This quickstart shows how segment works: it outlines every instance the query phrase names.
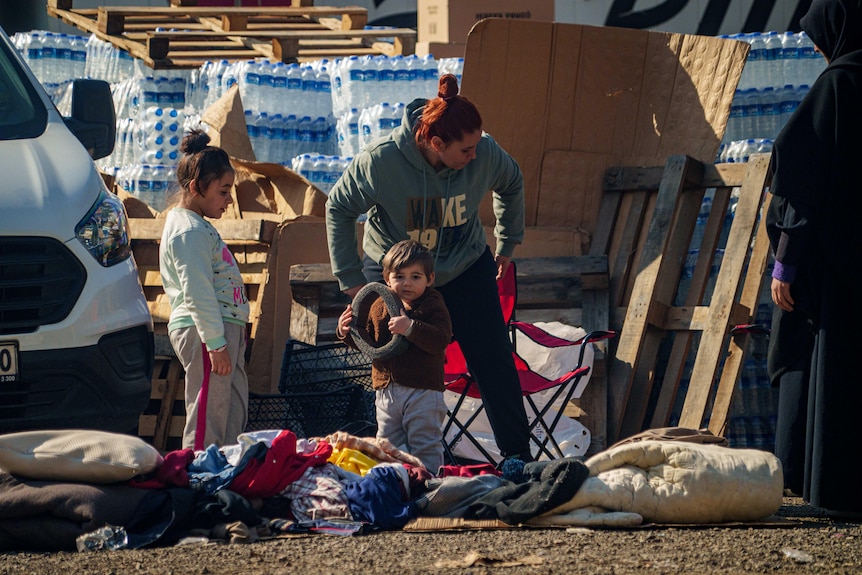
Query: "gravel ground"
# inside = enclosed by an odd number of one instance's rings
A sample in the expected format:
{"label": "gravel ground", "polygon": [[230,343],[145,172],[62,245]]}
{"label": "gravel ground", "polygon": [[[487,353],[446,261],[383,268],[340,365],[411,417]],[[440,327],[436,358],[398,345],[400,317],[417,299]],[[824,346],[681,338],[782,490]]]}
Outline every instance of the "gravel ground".
{"label": "gravel ground", "polygon": [[504,529],[425,533],[399,531],[347,537],[320,535],[301,535],[249,544],[196,544],[154,549],[69,553],[0,553],[0,574],[46,575],[197,574],[304,574],[311,575],[357,573],[369,574],[414,573],[475,574],[498,573],[606,575],[655,574],[739,574],[826,575],[862,574],[862,524],[830,520],[797,498],[786,498],[778,514],[782,519],[780,526],[730,527],[645,527],[633,529]]}

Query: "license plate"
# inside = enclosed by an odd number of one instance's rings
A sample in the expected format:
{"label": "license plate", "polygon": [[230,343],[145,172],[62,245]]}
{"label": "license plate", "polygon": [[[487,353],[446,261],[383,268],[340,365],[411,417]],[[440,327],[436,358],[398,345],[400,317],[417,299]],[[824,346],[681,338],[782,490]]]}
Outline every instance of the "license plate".
{"label": "license plate", "polygon": [[19,377],[18,368],[18,352],[17,343],[11,342],[0,342],[0,383],[6,383],[17,382]]}

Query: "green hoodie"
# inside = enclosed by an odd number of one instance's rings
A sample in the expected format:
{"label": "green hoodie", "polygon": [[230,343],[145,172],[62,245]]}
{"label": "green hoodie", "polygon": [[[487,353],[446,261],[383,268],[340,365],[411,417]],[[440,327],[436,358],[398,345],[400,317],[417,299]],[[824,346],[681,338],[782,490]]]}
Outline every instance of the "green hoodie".
{"label": "green hoodie", "polygon": [[435,287],[445,285],[474,263],[485,250],[487,242],[478,209],[486,193],[493,190],[493,210],[497,220],[494,233],[497,239],[496,254],[511,257],[517,244],[522,243],[524,232],[524,200],[523,177],[517,162],[487,134],[483,134],[476,148],[476,158],[460,170],[444,168],[438,172],[424,159],[414,139],[413,120],[420,115],[426,100],[418,99],[407,105],[401,125],[387,137],[374,141],[355,157],[329,194],[326,206],[326,229],[332,269],[343,291],[365,283],[356,237],[356,220],[362,214],[368,214],[364,227],[363,252],[380,264],[389,247],[401,240],[412,239],[420,241],[435,253]]}

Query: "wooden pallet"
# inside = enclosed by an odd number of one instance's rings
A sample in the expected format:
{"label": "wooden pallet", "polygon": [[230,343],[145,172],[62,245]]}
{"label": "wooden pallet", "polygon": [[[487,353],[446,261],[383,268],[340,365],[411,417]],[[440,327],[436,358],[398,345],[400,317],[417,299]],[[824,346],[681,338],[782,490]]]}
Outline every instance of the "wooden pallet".
{"label": "wooden pallet", "polygon": [[175,357],[157,356],[154,365],[150,403],[139,419],[138,436],[162,451],[169,451],[181,448],[181,442],[185,421],[184,376],[182,367]]}
{"label": "wooden pallet", "polygon": [[295,62],[364,54],[412,54],[415,48],[416,30],[406,28],[366,30],[367,10],[359,7],[201,7],[181,5],[162,8],[158,7],[102,6],[94,9],[73,9],[73,0],[47,0],[48,14],[114,45],[154,69],[181,69],[198,68],[206,61],[225,59],[235,61],[262,57],[287,62]]}
{"label": "wooden pallet", "polygon": [[[647,428],[666,426],[674,407],[695,332],[700,336],[678,425],[698,429],[708,421],[708,429],[718,436],[724,433],[735,386],[740,375],[749,335],[733,331],[734,326],[753,322],[768,256],[768,243],[760,216],[770,200],[765,192],[771,180],[768,155],[755,155],[746,164],[704,165],[685,156],[671,156],[664,168],[619,170],[616,190],[637,190],[638,205],[629,208],[646,214],[643,240],[633,262],[639,262],[627,286],[612,286],[618,293],[629,292],[623,323],[609,370],[609,420],[611,436],[618,441]],[[698,212],[707,188],[716,190],[690,287],[683,305],[673,305]],[[702,304],[732,189],[739,188],[740,193],[722,260],[708,306]],[[666,365],[658,365],[661,345],[672,342]],[[650,411],[651,397],[658,397]],[[664,374],[659,383],[657,375],[662,369]],[[660,386],[656,395],[653,386]]]}

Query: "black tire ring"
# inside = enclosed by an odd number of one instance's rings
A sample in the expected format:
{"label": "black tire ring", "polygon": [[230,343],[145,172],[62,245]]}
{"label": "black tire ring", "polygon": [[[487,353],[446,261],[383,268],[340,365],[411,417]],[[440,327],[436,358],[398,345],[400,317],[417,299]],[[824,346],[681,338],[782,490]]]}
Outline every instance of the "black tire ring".
{"label": "black tire ring", "polygon": [[366,325],[370,308],[376,298],[368,297],[374,294],[382,299],[391,317],[401,315],[402,307],[395,295],[386,285],[378,282],[372,282],[363,286],[355,296],[352,303],[354,319],[350,327],[350,334],[357,347],[371,359],[388,360],[402,353],[408,347],[408,340],[401,334],[392,334],[392,340],[381,346],[376,346],[364,326]]}

